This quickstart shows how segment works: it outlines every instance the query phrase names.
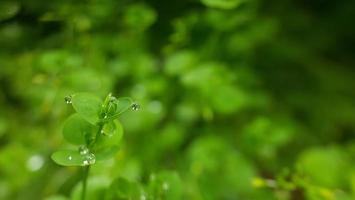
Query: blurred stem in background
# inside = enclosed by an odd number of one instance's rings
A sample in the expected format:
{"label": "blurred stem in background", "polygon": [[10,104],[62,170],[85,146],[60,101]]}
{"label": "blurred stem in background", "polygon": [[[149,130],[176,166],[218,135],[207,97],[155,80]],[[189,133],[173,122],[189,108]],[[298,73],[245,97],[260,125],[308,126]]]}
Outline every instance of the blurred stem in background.
{"label": "blurred stem in background", "polygon": [[86,198],[87,182],[90,170],[90,165],[86,166],[83,169],[82,185],[82,189],[81,200],[85,200]]}

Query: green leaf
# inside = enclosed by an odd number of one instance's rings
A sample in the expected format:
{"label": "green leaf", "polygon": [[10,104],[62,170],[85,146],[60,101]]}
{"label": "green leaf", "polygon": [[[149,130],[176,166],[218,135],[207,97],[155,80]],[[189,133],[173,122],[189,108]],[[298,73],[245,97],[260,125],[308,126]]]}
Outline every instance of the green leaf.
{"label": "green leaf", "polygon": [[342,149],[334,147],[330,147],[326,148],[314,148],[307,150],[301,154],[298,160],[297,165],[298,169],[302,174],[306,175],[311,182],[317,185],[322,186],[333,188],[345,186],[346,181],[348,178],[351,167],[351,160],[346,153],[342,151]]}
{"label": "green leaf", "polygon": [[121,200],[132,199],[141,199],[142,195],[144,195],[142,190],[138,184],[134,182],[131,182],[121,177],[115,179],[112,183],[106,194],[106,196],[105,200],[118,200],[123,199]]}
{"label": "green leaf", "polygon": [[85,93],[79,93],[72,95],[72,103],[73,107],[76,111],[79,114],[86,120],[92,124],[96,124],[99,120],[99,114],[101,110],[102,102],[99,98],[93,95]]}
{"label": "green leaf", "polygon": [[119,150],[120,144],[123,134],[123,129],[121,124],[116,120],[115,121],[111,121],[105,124],[102,130],[103,130],[97,139],[97,140],[94,147],[92,148],[92,152],[96,155],[96,159],[99,160],[104,160],[114,156],[115,153]]}
{"label": "green leaf", "polygon": [[116,109],[116,113],[114,114],[119,115],[131,108],[131,106],[133,102],[131,98],[125,97],[121,97],[123,98],[118,98],[116,102],[117,107]]}
{"label": "green leaf", "polygon": [[231,9],[235,8],[241,4],[244,0],[201,0],[201,2],[207,6],[215,8],[227,9]]}
{"label": "green leaf", "polygon": [[20,4],[18,2],[14,1],[2,1],[4,2],[0,2],[0,21],[8,19],[14,16],[19,12],[20,8]]}
{"label": "green leaf", "polygon": [[86,159],[86,156],[79,153],[79,151],[71,150],[62,150],[54,152],[51,157],[53,161],[60,165],[65,166],[81,166],[85,165],[83,164]]}
{"label": "green leaf", "polygon": [[177,173],[173,171],[163,171],[156,175],[151,175],[148,190],[149,188],[149,196],[153,199],[161,199],[178,200],[182,199],[182,184],[180,179]]}
{"label": "green leaf", "polygon": [[111,120],[119,116],[120,115],[124,112],[131,108],[131,107],[133,103],[132,99],[127,97],[121,97],[123,98],[114,99],[108,104],[107,113],[107,114],[106,120]]}
{"label": "green leaf", "polygon": [[182,52],[178,52],[168,57],[167,56],[166,66],[164,69],[166,70],[167,74],[172,75],[181,75],[185,73],[196,65],[197,61],[197,55],[193,54],[195,53],[191,51],[180,51]]}
{"label": "green leaf", "polygon": [[65,139],[69,142],[73,144],[86,144],[88,143],[87,139],[91,137],[90,136],[94,135],[97,129],[96,127],[85,120],[79,114],[75,113],[76,114],[71,115],[65,122],[63,129],[63,135]]}
{"label": "green leaf", "polygon": [[150,7],[146,5],[142,4],[133,4],[125,9],[124,15],[123,19],[125,24],[129,27],[134,28],[139,30],[143,30],[147,28],[153,24],[156,20],[157,19],[157,15],[155,11]]}

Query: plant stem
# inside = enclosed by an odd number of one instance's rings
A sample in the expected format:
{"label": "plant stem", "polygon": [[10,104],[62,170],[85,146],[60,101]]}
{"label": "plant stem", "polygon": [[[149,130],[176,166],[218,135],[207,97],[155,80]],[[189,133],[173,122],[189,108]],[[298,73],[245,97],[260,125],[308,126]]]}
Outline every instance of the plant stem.
{"label": "plant stem", "polygon": [[101,134],[102,128],[103,130],[104,123],[99,123],[98,125],[99,127],[94,139],[95,140],[93,140],[88,144],[88,148],[91,150],[97,141]]}
{"label": "plant stem", "polygon": [[[87,180],[89,175],[90,165],[86,166],[85,166],[83,170],[83,177],[82,181],[83,179],[82,191],[81,200],[85,200],[86,196]],[[103,129],[104,123],[100,123],[99,126],[98,132],[96,133],[95,140],[92,141],[88,146],[91,151],[92,146],[93,147],[100,136],[101,134],[101,130]]]}
{"label": "plant stem", "polygon": [[83,180],[82,185],[83,183],[82,187],[82,191],[81,200],[85,200],[86,196],[87,181],[89,173],[90,167],[90,165],[86,166],[85,166],[83,170],[83,177],[82,182]]}

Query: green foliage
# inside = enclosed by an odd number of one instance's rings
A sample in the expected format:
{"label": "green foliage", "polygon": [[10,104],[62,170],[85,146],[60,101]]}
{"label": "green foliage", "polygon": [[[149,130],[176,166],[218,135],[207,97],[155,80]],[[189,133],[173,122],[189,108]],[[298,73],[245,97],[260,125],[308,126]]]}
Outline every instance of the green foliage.
{"label": "green foliage", "polygon": [[138,184],[136,183],[131,182],[126,179],[119,177],[112,182],[106,194],[105,199],[110,200],[116,200],[135,199],[141,199],[142,194],[144,197],[144,194],[142,190]]}
{"label": "green foliage", "polygon": [[[49,199],[81,199],[83,169],[90,168],[90,176],[87,180],[86,199],[136,199],[241,200],[355,200],[355,112],[354,45],[355,27],[351,19],[355,18],[355,1],[348,0],[338,1],[325,0],[309,1],[281,0],[277,1],[255,0],[150,0],[140,1],[92,0],[82,1],[60,0],[0,0],[0,199],[28,200]],[[139,112],[123,112],[140,108],[130,98],[107,96],[109,92],[131,97],[141,105]],[[169,184],[168,190],[164,190],[164,182]]]}
{"label": "green foliage", "polygon": [[242,3],[243,3],[243,0],[201,0],[201,2],[205,4],[207,6],[213,7],[214,8],[231,9],[235,8]]}
{"label": "green foliage", "polygon": [[[339,186],[348,187],[348,183],[347,178],[351,173],[350,168],[351,164],[350,159],[341,149],[333,148],[329,148],[327,149],[315,149],[309,150],[303,153],[300,157],[298,163],[298,167],[301,172],[307,175],[314,184],[331,188]],[[326,176],[323,174],[327,174]]]}
{"label": "green foliage", "polygon": [[9,1],[5,0],[7,1],[2,1],[0,4],[0,21],[8,19],[14,16],[19,12],[20,8],[20,4],[18,2],[14,1]]}
{"label": "green foliage", "polygon": [[87,121],[95,125],[99,120],[99,115],[101,110],[102,104],[101,100],[98,98],[92,95],[83,93],[79,93],[77,94],[71,95],[70,100],[76,112]]}
{"label": "green foliage", "polygon": [[88,139],[92,137],[92,134],[96,132],[97,130],[95,129],[96,127],[85,120],[78,114],[76,113],[72,115],[65,121],[63,129],[63,135],[64,139],[73,144],[82,145],[86,144]]}
{"label": "green foliage", "polygon": [[116,98],[109,94],[103,103],[98,97],[93,95],[84,93],[78,93],[65,97],[65,101],[67,104],[71,104],[77,113],[70,116],[65,122],[63,129],[63,137],[69,142],[74,144],[81,145],[77,150],[63,150],[55,152],[52,156],[52,159],[58,164],[65,166],[82,166],[94,164],[98,159],[98,161],[107,159],[113,157],[119,148],[123,133],[123,129],[121,124],[115,119],[121,114],[130,108],[135,105],[129,98]]}
{"label": "green foliage", "polygon": [[115,153],[119,150],[120,144],[123,134],[123,130],[121,125],[118,121],[112,122],[112,121],[105,124],[102,129],[102,133],[103,137],[101,137],[97,138],[96,143],[91,150],[95,153],[97,160],[100,160],[107,159],[114,156]]}
{"label": "green foliage", "polygon": [[179,177],[176,173],[167,171],[163,171],[156,175],[154,174],[153,173],[150,177],[150,181],[148,187],[148,199],[165,200],[163,199],[176,200],[182,199],[182,183]]}

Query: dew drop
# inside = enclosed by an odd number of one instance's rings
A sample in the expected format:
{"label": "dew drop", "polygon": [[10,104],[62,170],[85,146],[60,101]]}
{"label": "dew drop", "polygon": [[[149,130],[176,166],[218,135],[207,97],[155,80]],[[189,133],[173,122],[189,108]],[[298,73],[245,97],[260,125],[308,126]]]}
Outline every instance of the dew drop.
{"label": "dew drop", "polygon": [[68,159],[71,160],[72,160],[72,156],[69,156]]}
{"label": "dew drop", "polygon": [[116,102],[115,101],[118,99],[116,97],[112,96],[111,95],[109,99],[110,103]]}
{"label": "dew drop", "polygon": [[78,150],[81,155],[85,155],[89,153],[89,149],[85,146],[84,145],[80,146]]}
{"label": "dew drop", "polygon": [[131,106],[132,110],[134,111],[138,111],[140,109],[140,105],[136,103],[133,103]]}
{"label": "dew drop", "polygon": [[84,166],[89,165],[89,162],[86,160],[84,160],[83,163]]}
{"label": "dew drop", "polygon": [[72,102],[72,97],[73,96],[69,95],[64,98],[64,99],[66,103],[67,104],[71,104]]}
{"label": "dew drop", "polygon": [[90,153],[86,155],[84,161],[83,159],[83,163],[84,167],[86,165],[90,165],[95,164],[96,160],[96,158],[94,154],[92,153]]}

